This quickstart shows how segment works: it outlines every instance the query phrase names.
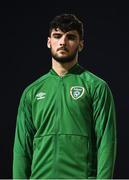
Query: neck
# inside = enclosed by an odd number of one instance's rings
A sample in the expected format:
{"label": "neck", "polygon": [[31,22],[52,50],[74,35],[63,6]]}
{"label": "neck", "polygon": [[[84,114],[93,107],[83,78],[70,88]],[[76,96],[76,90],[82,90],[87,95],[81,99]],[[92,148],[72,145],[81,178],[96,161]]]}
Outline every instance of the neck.
{"label": "neck", "polygon": [[64,76],[68,71],[70,69],[77,63],[77,60],[74,60],[70,62],[64,63],[57,62],[56,60],[52,59],[52,67],[56,73],[60,76]]}

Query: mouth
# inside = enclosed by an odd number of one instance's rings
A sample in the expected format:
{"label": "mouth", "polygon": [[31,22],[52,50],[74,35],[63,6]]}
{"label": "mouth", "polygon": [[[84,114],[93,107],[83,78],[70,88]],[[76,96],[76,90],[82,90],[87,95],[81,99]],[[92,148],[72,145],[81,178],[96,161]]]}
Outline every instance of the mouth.
{"label": "mouth", "polygon": [[63,51],[68,52],[68,49],[64,47],[60,48],[56,51]]}

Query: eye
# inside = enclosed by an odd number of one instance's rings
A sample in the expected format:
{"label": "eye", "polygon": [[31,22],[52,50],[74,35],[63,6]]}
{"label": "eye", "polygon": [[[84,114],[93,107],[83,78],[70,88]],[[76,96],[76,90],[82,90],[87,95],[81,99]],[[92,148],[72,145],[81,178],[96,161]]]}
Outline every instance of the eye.
{"label": "eye", "polygon": [[53,37],[56,39],[60,39],[61,38],[61,34],[53,34]]}
{"label": "eye", "polygon": [[78,38],[74,35],[70,34],[66,37],[70,40],[76,40]]}

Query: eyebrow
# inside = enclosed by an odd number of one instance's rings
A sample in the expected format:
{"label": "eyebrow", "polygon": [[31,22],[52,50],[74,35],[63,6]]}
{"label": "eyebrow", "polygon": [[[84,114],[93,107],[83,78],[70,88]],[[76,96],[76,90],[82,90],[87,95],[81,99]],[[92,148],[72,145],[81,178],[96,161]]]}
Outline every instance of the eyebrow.
{"label": "eyebrow", "polygon": [[53,32],[52,35],[62,35],[64,33],[58,32]]}
{"label": "eyebrow", "polygon": [[[63,33],[59,32],[55,32],[51,34],[53,35],[51,36],[58,35],[63,35]],[[77,35],[72,33],[68,33],[67,36],[72,36],[77,38]]]}

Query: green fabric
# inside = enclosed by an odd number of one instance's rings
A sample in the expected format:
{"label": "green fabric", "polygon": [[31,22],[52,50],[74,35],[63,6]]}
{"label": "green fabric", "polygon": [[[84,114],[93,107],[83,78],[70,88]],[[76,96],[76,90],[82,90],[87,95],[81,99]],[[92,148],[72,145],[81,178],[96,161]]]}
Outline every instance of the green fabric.
{"label": "green fabric", "polygon": [[113,173],[116,155],[116,122],[114,102],[111,91],[105,81],[96,76],[92,73],[84,69],[77,63],[66,75],[62,77],[58,76],[54,70],[52,69],[46,74],[27,87],[24,91],[19,106],[17,120],[14,146],[13,169],[13,178],[22,179],[86,179],[90,178],[99,179],[109,179],[113,177]]}

